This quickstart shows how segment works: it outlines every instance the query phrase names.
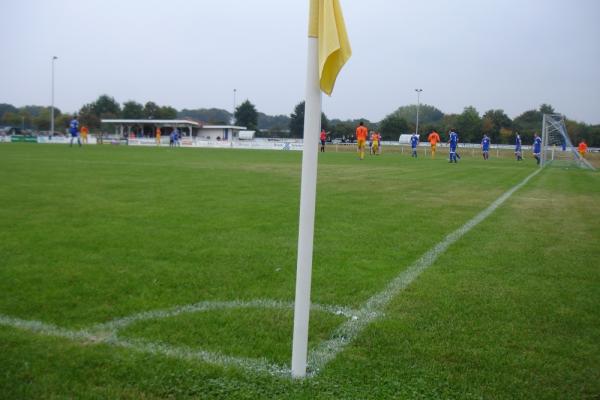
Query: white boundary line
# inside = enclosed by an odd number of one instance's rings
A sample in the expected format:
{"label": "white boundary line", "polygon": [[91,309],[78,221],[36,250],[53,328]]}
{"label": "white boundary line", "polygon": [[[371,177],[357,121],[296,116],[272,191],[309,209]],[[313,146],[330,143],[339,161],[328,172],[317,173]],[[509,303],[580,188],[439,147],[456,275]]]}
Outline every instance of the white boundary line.
{"label": "white boundary line", "polygon": [[[294,307],[293,302],[286,302],[274,300],[260,299],[259,300],[241,301],[242,300],[228,301],[205,301],[193,304],[173,307],[168,309],[155,310],[144,312],[113,320],[109,322],[92,326],[89,330],[96,331],[116,331],[134,323],[145,320],[173,317],[183,314],[209,311],[220,309],[247,309],[251,308],[274,309],[288,309],[293,310]],[[342,316],[349,318],[357,314],[358,310],[353,310],[348,307],[313,304],[311,307],[312,310],[325,312]]]}
{"label": "white boundary line", "polygon": [[[182,314],[222,309],[256,308],[277,309],[293,309],[293,303],[264,299],[248,301],[207,301],[160,310],[147,311],[93,326],[87,329],[77,330],[70,330],[38,321],[26,320],[0,315],[0,326],[7,326],[47,336],[59,337],[81,342],[111,345],[130,349],[145,353],[155,354],[187,360],[198,360],[223,367],[234,366],[256,373],[284,377],[290,377],[290,368],[272,363],[265,359],[255,359],[229,356],[218,353],[195,349],[183,346],[175,346],[142,340],[124,339],[118,337],[118,331],[138,321],[166,318]],[[543,169],[537,169],[520,183],[503,194],[484,210],[459,228],[448,235],[390,282],[384,290],[369,298],[358,311],[346,307],[312,304],[311,309],[330,313],[346,317],[347,321],[338,327],[329,340],[322,342],[308,354],[308,377],[315,376],[364,330],[370,324],[382,316],[384,310],[392,300],[414,281],[450,246],[490,215],[511,196]]]}
{"label": "white boundary line", "polygon": [[116,331],[97,334],[85,329],[79,330],[69,330],[38,321],[32,321],[0,315],[0,325],[8,326],[46,336],[64,338],[79,342],[110,345],[135,350],[140,352],[188,360],[202,361],[207,363],[224,367],[233,366],[257,373],[266,373],[276,376],[289,376],[289,368],[271,363],[265,359],[256,359],[228,356],[218,353],[178,346],[173,346],[162,343],[151,342],[142,340],[133,340],[118,338]]}
{"label": "white boundary line", "polygon": [[[290,373],[289,367],[272,363],[263,358],[258,359],[229,356],[220,353],[196,349],[185,346],[174,346],[163,343],[137,339],[126,339],[119,337],[118,332],[130,325],[140,321],[173,317],[183,314],[228,309],[272,309],[293,310],[293,302],[261,299],[249,301],[205,301],[194,304],[174,307],[167,309],[147,311],[93,326],[79,330],[70,330],[36,320],[25,320],[0,314],[0,326],[8,326],[46,336],[65,338],[74,341],[97,344],[105,344],[135,350],[140,352],[177,358],[187,360],[203,361],[207,363],[224,367],[236,367],[259,374],[269,374],[275,376],[287,377]],[[314,311],[320,311],[337,315],[347,318],[354,318],[359,312],[346,307],[314,304],[310,307]]]}
{"label": "white boundary line", "polygon": [[371,323],[381,315],[384,309],[391,301],[395,297],[407,287],[424,271],[435,262],[438,257],[451,245],[457,241],[474,227],[484,220],[502,204],[516,191],[522,187],[532,178],[542,170],[538,169],[528,176],[521,182],[503,194],[484,210],[459,228],[446,236],[443,240],[428,251],[404,271],[389,283],[385,289],[368,299],[359,311],[358,318],[353,318],[342,324],[335,332],[332,338],[319,344],[316,349],[309,352],[309,375],[317,375],[327,363],[331,361]]}

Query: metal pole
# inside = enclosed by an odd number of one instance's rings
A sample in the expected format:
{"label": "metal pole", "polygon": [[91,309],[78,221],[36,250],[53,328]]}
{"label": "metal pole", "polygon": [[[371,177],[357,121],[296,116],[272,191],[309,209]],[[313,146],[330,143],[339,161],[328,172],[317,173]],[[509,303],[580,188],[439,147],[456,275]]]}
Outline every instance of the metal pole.
{"label": "metal pole", "polygon": [[54,134],[54,61],[59,58],[57,56],[53,56],[52,58],[51,67],[52,65],[51,71],[52,69],[51,78],[51,120],[50,135],[53,136]]}
{"label": "metal pole", "polygon": [[236,102],[236,97],[237,89],[234,88],[233,91],[233,105],[232,122],[232,126],[235,122],[235,118]]}
{"label": "metal pole", "polygon": [[[543,167],[546,161],[545,153],[546,147],[547,132],[546,121],[546,114],[543,114],[542,127],[541,133],[542,137],[541,151],[540,158],[541,158],[540,167]],[[534,144],[535,146],[535,141]]]}
{"label": "metal pole", "polygon": [[417,108],[416,127],[415,132],[418,136],[419,134],[419,118],[420,100],[420,93],[424,90],[422,89],[415,89],[416,93],[417,91],[418,101]]}
{"label": "metal pole", "polygon": [[[232,121],[232,125],[235,125],[235,118],[236,102],[236,98],[237,90],[235,87],[233,90],[233,106]],[[234,129],[232,127],[231,132],[231,136],[230,141],[232,147],[233,145]]]}

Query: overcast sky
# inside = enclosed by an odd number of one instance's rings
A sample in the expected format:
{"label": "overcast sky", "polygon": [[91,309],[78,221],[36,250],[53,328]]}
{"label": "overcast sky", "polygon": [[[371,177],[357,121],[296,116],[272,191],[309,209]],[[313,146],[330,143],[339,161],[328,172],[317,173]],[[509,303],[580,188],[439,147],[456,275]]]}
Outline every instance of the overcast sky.
{"label": "overcast sky", "polygon": [[[237,88],[237,104],[248,98],[264,114],[289,114],[304,97],[308,0],[0,0],[0,103],[50,105],[52,55],[58,56],[55,66],[55,105],[64,111],[75,111],[105,92],[121,103],[131,99],[143,103],[150,100],[177,108],[233,108],[233,89]],[[353,54],[338,78],[332,97],[324,96],[323,110],[329,118],[365,118],[377,122],[401,105],[416,104],[415,88],[422,88],[421,101],[449,113],[460,113],[465,106],[473,105],[481,114],[490,109],[503,109],[511,118],[547,102],[569,118],[595,124],[600,123],[600,0],[341,0]]]}

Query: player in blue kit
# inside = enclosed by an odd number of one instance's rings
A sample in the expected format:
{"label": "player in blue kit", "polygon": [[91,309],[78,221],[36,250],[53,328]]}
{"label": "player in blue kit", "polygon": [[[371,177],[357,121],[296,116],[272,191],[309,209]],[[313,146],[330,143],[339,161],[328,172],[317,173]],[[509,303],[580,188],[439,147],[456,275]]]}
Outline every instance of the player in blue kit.
{"label": "player in blue kit", "polygon": [[411,157],[413,157],[417,158],[417,148],[419,141],[419,137],[415,132],[411,137],[410,141],[411,143],[412,154]]}
{"label": "player in blue kit", "polygon": [[488,160],[489,158],[489,153],[490,141],[489,137],[485,134],[484,135],[481,144],[482,152],[484,160]]}
{"label": "player in blue kit", "polygon": [[538,166],[539,165],[541,160],[540,156],[541,154],[541,145],[542,141],[540,137],[539,137],[537,133],[534,133],[533,153],[534,157],[537,161]]}
{"label": "player in blue kit", "polygon": [[522,161],[521,142],[521,138],[519,134],[517,132],[515,142],[515,152],[516,160],[518,161]]}
{"label": "player in blue kit", "polygon": [[449,156],[449,162],[452,163],[452,162],[457,163],[457,153],[456,155],[457,150],[458,138],[458,134],[453,130],[451,130],[449,136],[450,151]]}
{"label": "player in blue kit", "polygon": [[70,135],[71,133],[70,146],[72,147],[74,138],[77,138],[78,145],[81,147],[82,146],[79,134],[79,123],[76,116],[75,115],[73,119],[70,123],[69,128]]}

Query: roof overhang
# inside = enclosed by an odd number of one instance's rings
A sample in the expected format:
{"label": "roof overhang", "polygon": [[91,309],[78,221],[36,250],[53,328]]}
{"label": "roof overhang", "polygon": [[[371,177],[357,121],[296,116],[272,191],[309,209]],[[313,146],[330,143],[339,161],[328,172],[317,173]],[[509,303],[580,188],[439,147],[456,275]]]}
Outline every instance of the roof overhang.
{"label": "roof overhang", "polygon": [[202,124],[194,121],[186,120],[169,120],[147,119],[101,119],[101,123],[114,124],[120,124],[127,125],[136,124],[143,125],[141,124],[158,125],[164,125],[168,126],[181,125],[197,127],[202,127]]}

